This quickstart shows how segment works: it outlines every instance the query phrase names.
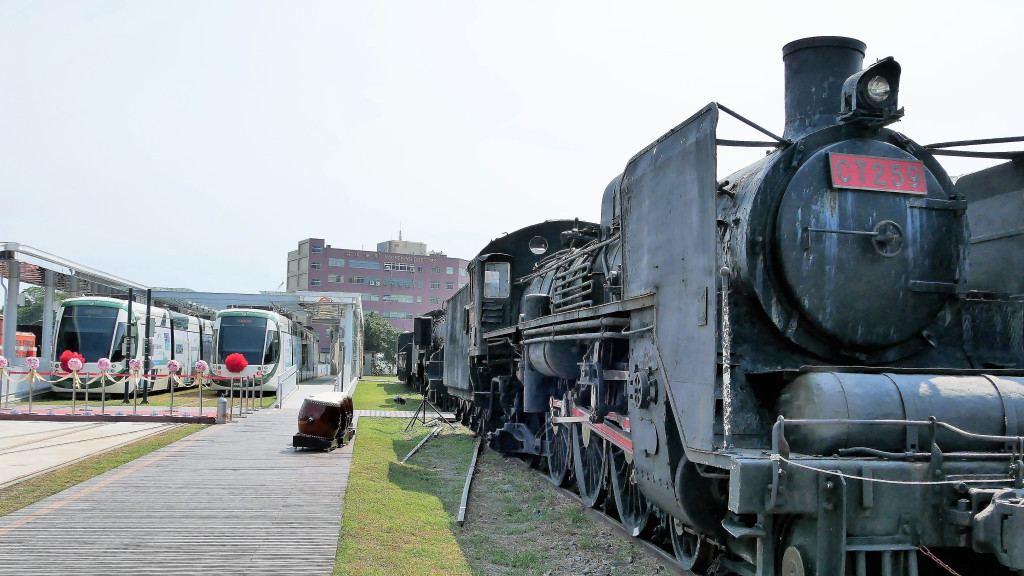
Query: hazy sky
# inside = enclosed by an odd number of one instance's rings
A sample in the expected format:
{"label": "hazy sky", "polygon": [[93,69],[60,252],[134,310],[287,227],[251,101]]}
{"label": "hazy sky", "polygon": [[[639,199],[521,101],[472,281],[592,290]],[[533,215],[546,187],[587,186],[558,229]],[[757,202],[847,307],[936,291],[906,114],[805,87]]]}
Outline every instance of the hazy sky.
{"label": "hazy sky", "polygon": [[[712,100],[720,102],[775,131],[782,133],[782,46],[790,40],[813,35],[850,35],[868,43],[867,63],[892,54],[903,66],[900,101],[907,116],[896,128],[920,142],[1024,134],[1024,115],[1020,111],[1023,2],[972,2],[798,3],[583,2],[281,1],[1,1],[0,6],[0,241],[18,241],[147,285],[244,292],[275,289],[285,280],[286,254],[306,237],[320,237],[336,247],[372,247],[398,233],[455,257],[470,258],[491,238],[538,221],[556,218],[598,219],[601,192],[632,155]],[[762,138],[738,123],[723,119],[719,131],[728,137]],[[721,158],[720,172],[727,173],[764,153],[746,150],[746,156]],[[954,174],[981,169],[986,163],[969,160],[946,164]]]}

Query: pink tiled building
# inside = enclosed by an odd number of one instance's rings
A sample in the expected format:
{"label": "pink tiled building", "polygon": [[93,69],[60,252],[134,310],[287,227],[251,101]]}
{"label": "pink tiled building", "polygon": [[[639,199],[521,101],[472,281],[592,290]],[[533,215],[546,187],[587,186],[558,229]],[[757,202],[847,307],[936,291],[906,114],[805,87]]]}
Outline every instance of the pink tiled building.
{"label": "pink tiled building", "polygon": [[361,293],[364,314],[373,311],[381,313],[398,331],[411,331],[414,317],[438,308],[463,285],[468,283],[467,260],[449,257],[439,251],[428,252],[425,243],[397,240],[378,243],[376,251],[331,247],[323,239],[309,238],[299,242],[297,250],[288,253],[287,290]]}

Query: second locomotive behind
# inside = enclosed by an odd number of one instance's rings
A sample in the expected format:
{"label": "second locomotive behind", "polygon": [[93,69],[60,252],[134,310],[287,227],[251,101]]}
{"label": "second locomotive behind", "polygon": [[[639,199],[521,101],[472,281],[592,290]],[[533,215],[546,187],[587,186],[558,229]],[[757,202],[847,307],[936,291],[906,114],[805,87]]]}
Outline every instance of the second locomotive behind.
{"label": "second locomotive behind", "polygon": [[1018,260],[1019,214],[1005,215],[1024,187],[1021,159],[952,181],[930,149],[889,128],[904,112],[898,105],[900,66],[890,57],[862,69],[865,44],[848,38],[824,37],[794,41],[783,48],[786,77],[786,127],[765,158],[720,181],[716,178],[718,145],[742,144],[716,137],[721,105],[712,103],[634,156],[604,192],[600,223],[548,220],[494,240],[469,264],[470,283],[447,302],[434,338],[418,340],[430,388],[503,452],[544,457],[553,482],[574,482],[585,504],[607,503],[632,534],[666,536],[680,564],[695,573],[778,574],[919,574],[919,550],[1001,571],[1024,571],[1024,304],[1018,279],[999,264]]}

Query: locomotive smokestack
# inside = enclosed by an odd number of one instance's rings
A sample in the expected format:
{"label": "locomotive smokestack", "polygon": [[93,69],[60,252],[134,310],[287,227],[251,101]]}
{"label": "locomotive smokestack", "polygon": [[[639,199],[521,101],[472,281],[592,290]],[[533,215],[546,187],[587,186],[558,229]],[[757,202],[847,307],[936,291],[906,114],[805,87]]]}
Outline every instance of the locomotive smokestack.
{"label": "locomotive smokestack", "polygon": [[837,124],[842,102],[841,94],[845,80],[862,69],[866,45],[859,40],[843,37],[824,36],[801,39],[788,43],[782,48],[785,71],[785,139],[796,140],[822,128]]}

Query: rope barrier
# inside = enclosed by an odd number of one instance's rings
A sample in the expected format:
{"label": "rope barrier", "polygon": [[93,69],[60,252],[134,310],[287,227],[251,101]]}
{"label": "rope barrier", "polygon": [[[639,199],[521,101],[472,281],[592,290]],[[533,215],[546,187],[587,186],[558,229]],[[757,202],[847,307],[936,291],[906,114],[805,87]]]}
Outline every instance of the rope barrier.
{"label": "rope barrier", "polygon": [[799,463],[784,457],[779,454],[772,454],[769,459],[774,462],[784,462],[790,465],[800,468],[850,479],[876,483],[902,485],[925,486],[952,485],[974,483],[1013,482],[1012,478],[968,479],[933,481],[909,481],[884,479],[860,476],[846,473],[835,470],[829,470]]}

